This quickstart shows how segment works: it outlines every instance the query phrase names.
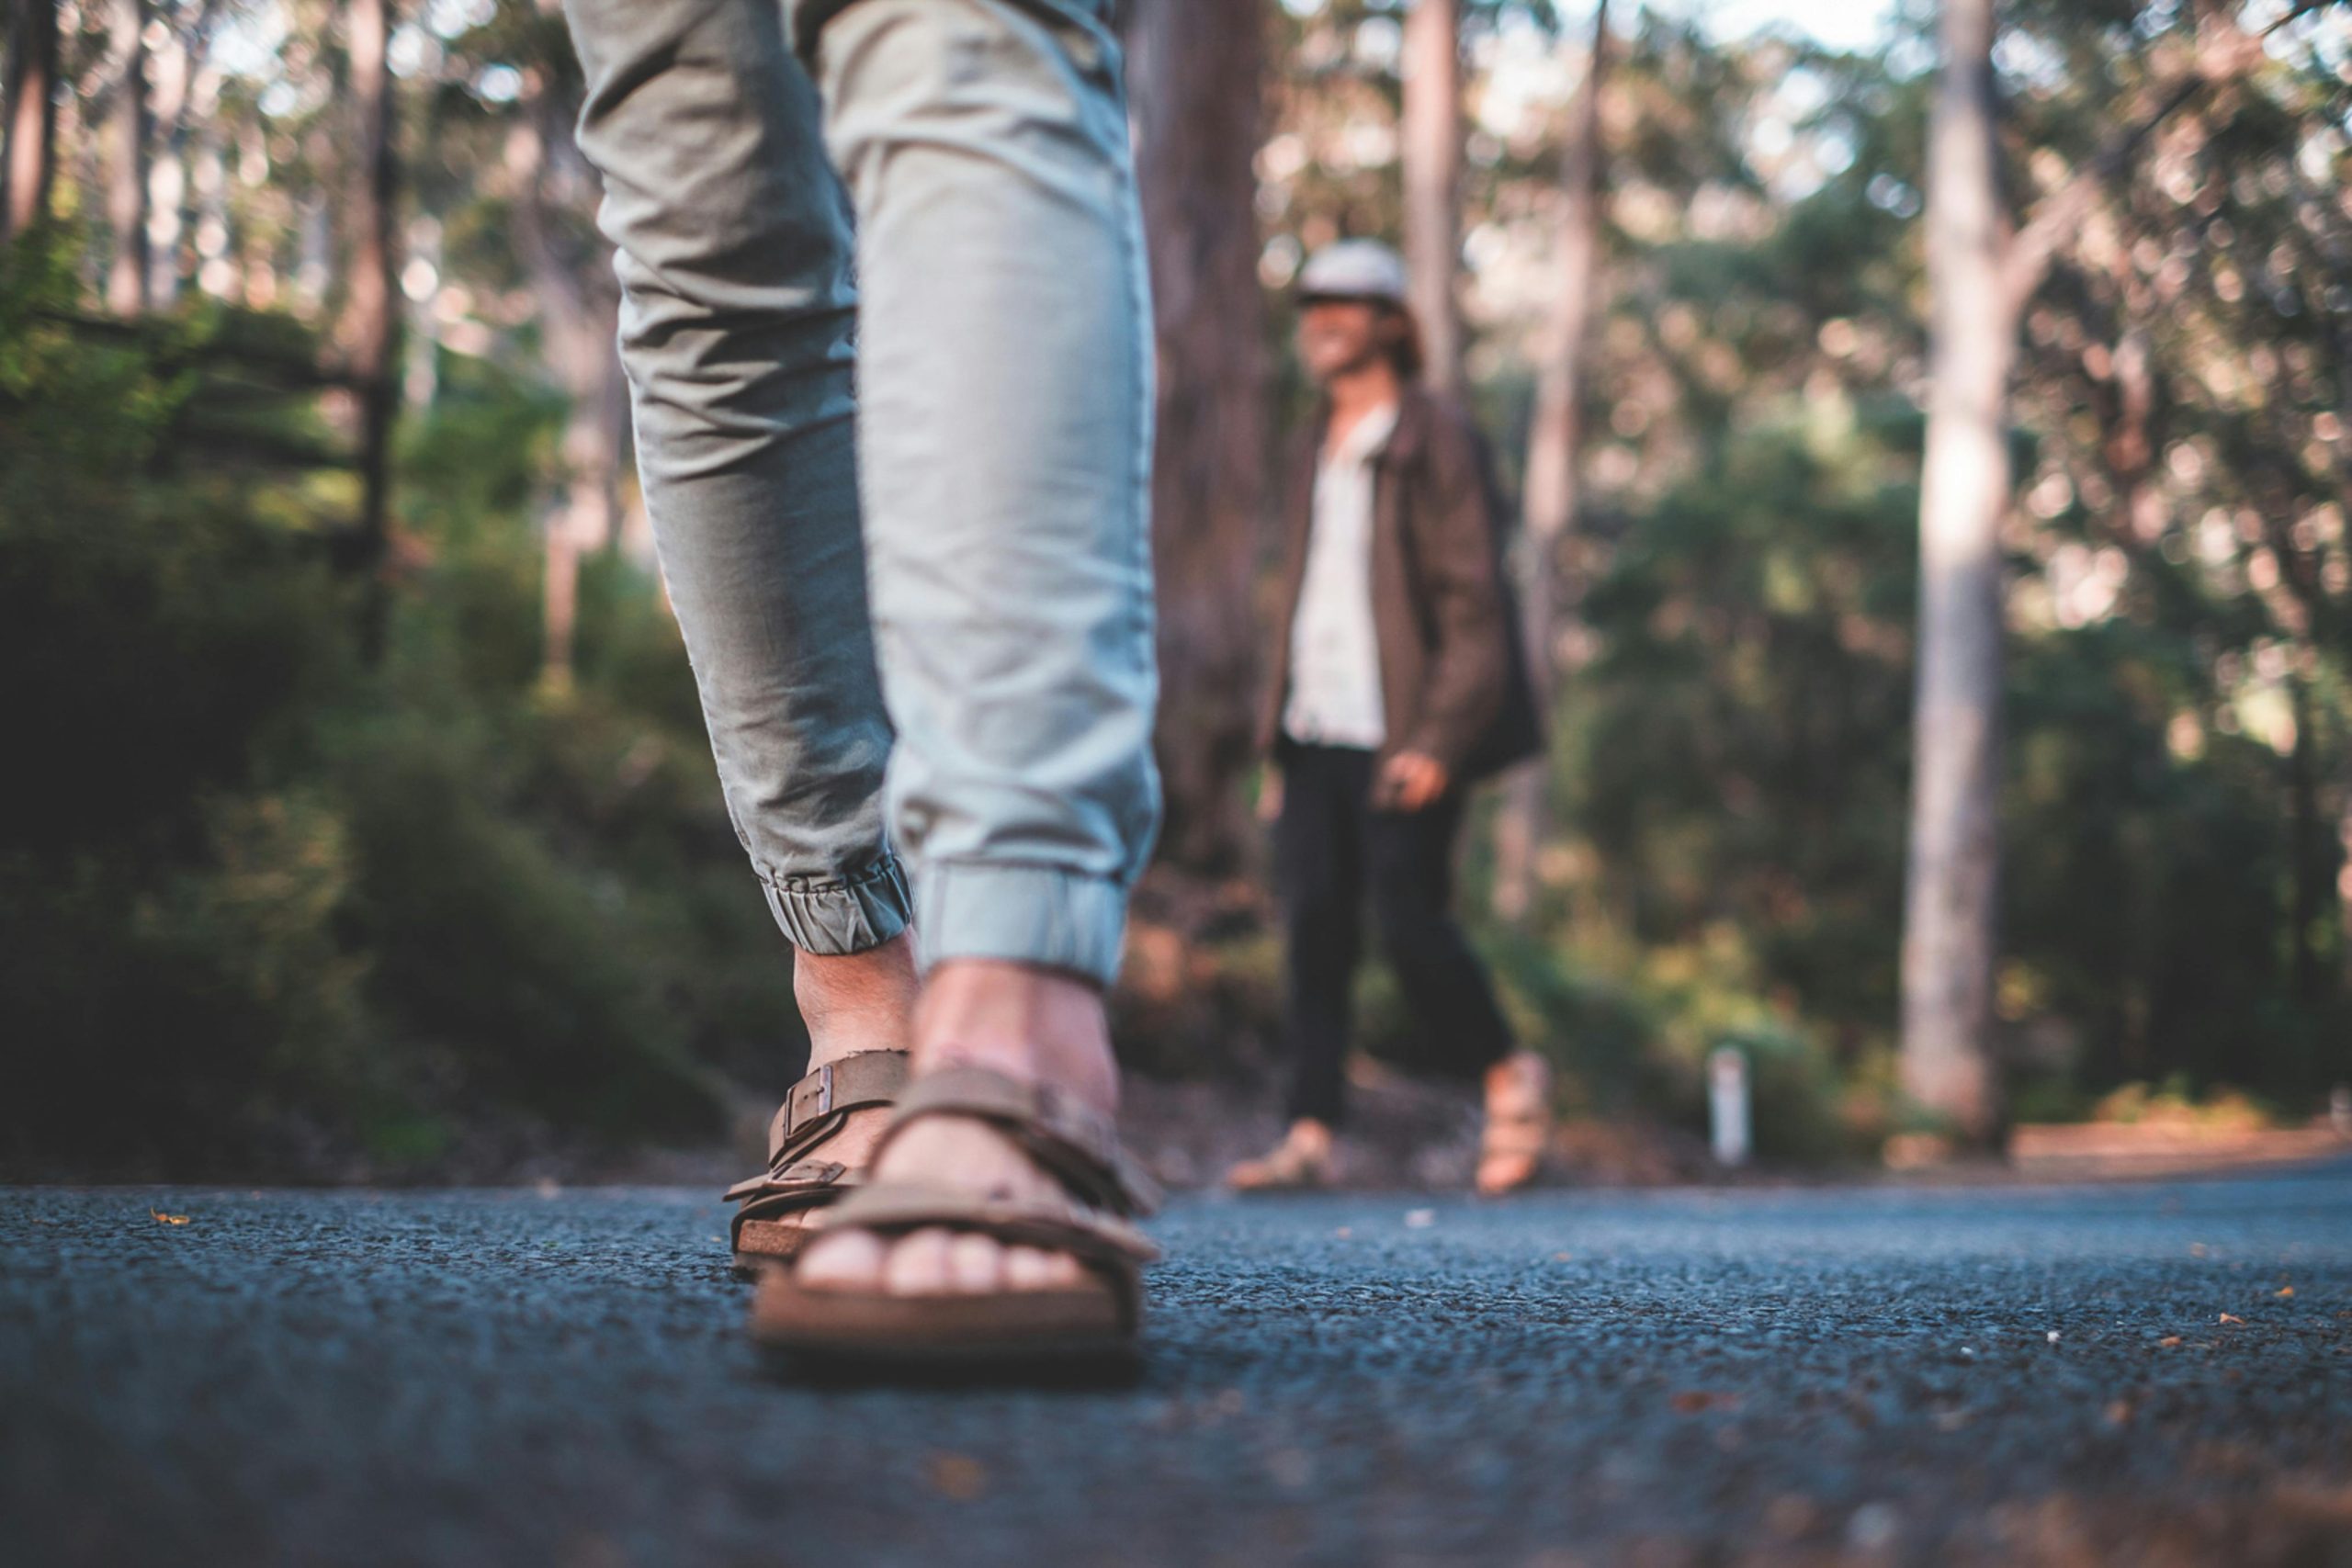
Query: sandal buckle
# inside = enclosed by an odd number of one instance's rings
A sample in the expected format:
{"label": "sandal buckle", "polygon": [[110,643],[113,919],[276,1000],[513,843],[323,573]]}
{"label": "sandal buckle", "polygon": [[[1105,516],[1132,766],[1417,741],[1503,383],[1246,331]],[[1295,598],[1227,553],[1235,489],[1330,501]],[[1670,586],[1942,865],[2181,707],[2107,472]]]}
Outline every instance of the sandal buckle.
{"label": "sandal buckle", "polygon": [[783,1156],[805,1130],[831,1112],[836,1100],[833,1066],[828,1062],[808,1074],[793,1087],[779,1115],[780,1129],[771,1137],[774,1147],[772,1158]]}

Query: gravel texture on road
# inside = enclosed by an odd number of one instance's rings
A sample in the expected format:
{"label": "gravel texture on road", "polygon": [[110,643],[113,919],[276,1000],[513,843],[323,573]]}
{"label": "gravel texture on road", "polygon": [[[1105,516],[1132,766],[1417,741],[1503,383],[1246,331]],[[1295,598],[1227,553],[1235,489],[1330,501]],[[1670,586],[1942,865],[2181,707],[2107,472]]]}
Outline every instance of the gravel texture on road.
{"label": "gravel texture on road", "polygon": [[2130,1187],[1543,1193],[1503,1203],[1363,1196],[1179,1203],[1154,1226],[1165,1244],[1144,1364],[1124,1387],[817,1386],[762,1360],[741,1331],[749,1291],[729,1274],[722,1207],[703,1194],[663,1190],[386,1192],[31,1189],[0,1192],[0,1559],[11,1564],[1012,1564],[2352,1563],[2352,1165],[2253,1179]]}

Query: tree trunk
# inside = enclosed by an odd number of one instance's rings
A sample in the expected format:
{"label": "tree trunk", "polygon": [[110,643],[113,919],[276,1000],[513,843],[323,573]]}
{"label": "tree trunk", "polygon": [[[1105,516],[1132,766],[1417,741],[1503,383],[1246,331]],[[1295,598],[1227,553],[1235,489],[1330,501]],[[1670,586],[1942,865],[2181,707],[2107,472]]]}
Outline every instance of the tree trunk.
{"label": "tree trunk", "polygon": [[1914,718],[1914,772],[1904,952],[1901,1078],[1908,1096],[1972,1145],[1992,1141],[2000,1117],[1990,1046],[1996,921],[2001,672],[2001,570],[1997,538],[2011,489],[2006,403],[2019,318],[2005,282],[1992,69],[1995,0],[1945,0],[1941,28],[1944,60],[1931,114],[1927,231],[1932,303],[1929,404],[1922,484],[1920,606]]}
{"label": "tree trunk", "polygon": [[[557,211],[547,185],[553,164],[579,160],[571,128],[579,109],[576,99],[553,97],[538,85],[526,99],[508,144],[506,164],[515,182],[511,232],[539,303],[547,362],[570,403],[561,456],[561,493],[545,516],[541,686],[551,694],[569,692],[574,678],[578,572],[582,557],[614,541],[619,526],[618,493],[628,401],[614,344],[617,328],[617,292],[601,282],[612,276],[609,257],[600,247],[593,259],[569,254],[557,243]],[[551,73],[533,73],[542,85]]]}
{"label": "tree trunk", "polygon": [[2328,824],[2323,820],[2316,750],[2320,742],[2315,708],[2308,680],[2300,672],[2288,679],[2294,727],[2294,743],[2288,761],[2290,859],[2290,984],[2295,1003],[2309,1013],[2316,1013],[2334,987],[2325,965],[2330,944],[2325,929],[2329,915],[2333,852]]}
{"label": "tree trunk", "polygon": [[399,391],[394,372],[397,325],[395,196],[396,190],[392,86],[388,57],[391,0],[349,0],[346,15],[351,90],[357,131],[356,155],[348,162],[355,186],[348,206],[353,228],[347,306],[349,365],[360,402],[360,468],[363,487],[356,561],[366,581],[360,629],[361,655],[371,663],[380,659],[389,627],[389,586],[384,578],[388,550],[390,440]]}
{"label": "tree trunk", "polygon": [[1257,671],[1251,582],[1268,498],[1268,367],[1260,286],[1253,161],[1261,135],[1266,18],[1260,0],[1142,0],[1130,21],[1131,71],[1140,180],[1149,249],[1159,366],[1156,468],[1152,494],[1162,698],[1156,739],[1167,805],[1161,860],[1197,875],[1226,875],[1242,863],[1250,833],[1238,784],[1252,761],[1251,717]]}
{"label": "tree trunk", "polygon": [[[1608,64],[1608,3],[1596,6],[1586,82],[1563,161],[1560,226],[1557,243],[1559,288],[1530,430],[1523,511],[1527,568],[1522,587],[1522,622],[1531,682],[1540,711],[1550,712],[1555,681],[1555,652],[1568,604],[1561,585],[1562,554],[1576,527],[1588,348],[1600,275],[1603,158],[1600,102]],[[1546,829],[1549,760],[1539,757],[1512,773],[1496,824],[1495,913],[1508,921],[1522,920],[1532,906],[1534,858]]]}
{"label": "tree trunk", "polygon": [[111,120],[107,209],[113,245],[107,288],[107,307],[119,315],[143,313],[149,303],[149,248],[146,224],[149,169],[150,108],[146,51],[142,35],[147,15],[143,0],[113,0],[109,19],[118,73]]}
{"label": "tree trunk", "polygon": [[1402,135],[1405,248],[1412,308],[1421,329],[1428,382],[1446,393],[1458,393],[1462,386],[1462,329],[1455,286],[1460,249],[1458,192],[1463,143],[1458,0],[1414,0],[1404,27]]}
{"label": "tree trunk", "polygon": [[190,127],[187,117],[197,54],[189,34],[174,26],[153,55],[149,161],[145,231],[149,267],[147,291],[150,305],[167,309],[176,298],[181,276],[180,255],[184,233],[183,205],[188,194],[187,161]]}
{"label": "tree trunk", "polygon": [[7,118],[5,165],[0,165],[0,188],[5,188],[5,199],[0,199],[0,240],[12,239],[48,219],[54,175],[56,136],[55,93],[59,63],[57,0],[18,0],[11,14],[6,100]]}

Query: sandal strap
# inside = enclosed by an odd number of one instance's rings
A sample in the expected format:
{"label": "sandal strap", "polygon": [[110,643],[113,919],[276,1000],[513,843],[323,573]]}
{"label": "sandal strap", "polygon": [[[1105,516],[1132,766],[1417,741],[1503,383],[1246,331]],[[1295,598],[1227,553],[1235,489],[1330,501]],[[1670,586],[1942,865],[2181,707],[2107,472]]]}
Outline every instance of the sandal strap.
{"label": "sandal strap", "polygon": [[876,1152],[876,1156],[908,1126],[926,1117],[945,1116],[979,1120],[1000,1132],[1085,1205],[1124,1217],[1154,1213],[1162,1196],[1157,1183],[1124,1151],[1114,1123],[1054,1085],[1021,1079],[981,1066],[956,1066],[920,1077],[899,1096],[893,1119]]}
{"label": "sandal strap", "polygon": [[853,1054],[815,1068],[794,1085],[770,1123],[768,1137],[769,1159],[766,1170],[727,1189],[725,1201],[790,1196],[801,1199],[839,1187],[847,1169],[836,1163],[808,1158],[817,1147],[840,1131],[854,1111],[894,1103],[909,1078],[909,1053],[892,1049]]}
{"label": "sandal strap", "polygon": [[872,1106],[895,1103],[910,1077],[910,1054],[898,1050],[877,1050],[853,1054],[817,1067],[794,1085],[771,1122],[769,1133],[770,1170],[778,1173],[797,1157],[841,1129],[851,1112]]}
{"label": "sandal strap", "polygon": [[831,1161],[810,1159],[794,1162],[780,1171],[766,1172],[741,1181],[726,1190],[725,1201],[737,1201],[773,1196],[797,1196],[845,1185],[848,1179],[855,1179],[846,1166]]}
{"label": "sandal strap", "polygon": [[895,1181],[861,1186],[832,1212],[831,1225],[895,1234],[935,1227],[981,1234],[1011,1245],[1026,1245],[1070,1254],[1089,1262],[1126,1268],[1158,1259],[1160,1250],[1145,1234],[1123,1218],[1080,1201],[1058,1202],[1051,1199],[1024,1199],[927,1183]]}

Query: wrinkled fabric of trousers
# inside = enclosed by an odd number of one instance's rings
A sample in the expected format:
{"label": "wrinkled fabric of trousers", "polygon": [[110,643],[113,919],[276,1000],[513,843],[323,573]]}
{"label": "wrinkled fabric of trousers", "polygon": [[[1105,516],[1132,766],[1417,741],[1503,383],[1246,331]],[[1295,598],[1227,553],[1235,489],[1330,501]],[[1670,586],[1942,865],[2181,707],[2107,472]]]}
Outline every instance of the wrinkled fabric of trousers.
{"label": "wrinkled fabric of trousers", "polygon": [[578,141],[606,186],[598,223],[618,250],[622,355],[632,390],[639,469],[665,579],[691,657],[730,817],[786,937],[808,953],[854,953],[914,927],[922,961],[1001,957],[1108,980],[1117,965],[1126,896],[1157,833],[1160,796],[1148,747],[1156,694],[1148,504],[1153,374],[1146,275],[1117,46],[1102,0],[564,0],[588,85]]}

